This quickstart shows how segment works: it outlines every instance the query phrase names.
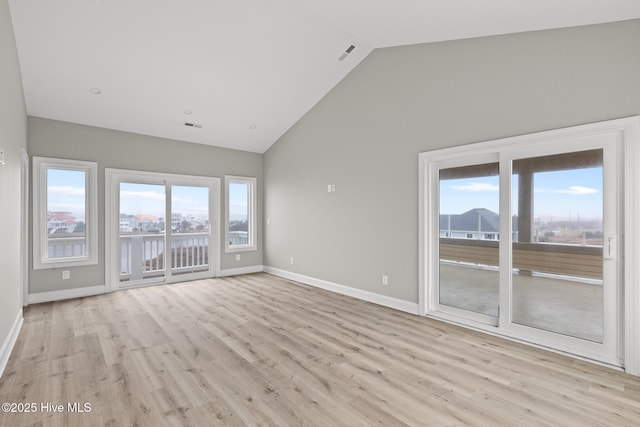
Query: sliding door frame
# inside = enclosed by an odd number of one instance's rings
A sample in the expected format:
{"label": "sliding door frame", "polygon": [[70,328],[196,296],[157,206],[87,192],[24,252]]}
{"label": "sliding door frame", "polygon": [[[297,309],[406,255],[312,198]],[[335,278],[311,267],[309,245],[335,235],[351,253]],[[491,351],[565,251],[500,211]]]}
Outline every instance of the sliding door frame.
{"label": "sliding door frame", "polygon": [[[219,276],[220,271],[221,221],[220,198],[220,191],[221,179],[217,177],[208,177],[105,168],[105,282],[106,292],[123,289],[147,286],[164,283],[174,283],[189,280],[194,280]],[[163,280],[151,280],[131,285],[121,285],[119,271],[120,267],[119,208],[119,186],[120,182],[131,182],[164,185],[167,190],[165,201],[165,209],[168,214],[171,210],[172,196],[170,189],[174,186],[199,186],[209,188],[209,269],[205,271],[174,276],[171,273],[171,264],[169,259],[165,259],[165,275]],[[170,239],[171,227],[166,225],[171,223],[171,218],[165,218],[165,253],[167,247],[166,242]]]}
{"label": "sliding door frame", "polygon": [[[476,323],[494,327],[498,325],[498,318],[488,314],[478,313],[447,305],[441,303],[440,292],[440,268],[439,233],[432,234],[428,252],[433,256],[430,264],[428,281],[433,285],[428,288],[429,311],[443,314],[448,318],[454,319],[463,318],[469,319]],[[432,212],[430,220],[431,230],[438,228],[440,207],[440,186],[439,171],[443,169],[464,167],[474,165],[484,165],[499,162],[499,155],[493,151],[472,156],[460,156],[445,158],[431,164],[429,188],[433,199],[427,212]]]}
{"label": "sliding door frame", "polygon": [[[508,220],[501,222],[501,248],[500,259],[505,268],[500,270],[501,298],[501,311],[500,326],[506,334],[528,342],[541,343],[555,349],[597,360],[616,366],[624,365],[621,344],[623,340],[623,322],[621,316],[623,309],[622,291],[623,285],[622,265],[624,257],[618,256],[611,258],[602,257],[603,277],[603,342],[599,343],[534,327],[529,325],[519,324],[513,321],[513,255],[511,238],[512,234],[512,221]],[[504,208],[510,219],[513,214],[513,208],[509,203],[512,199],[513,162],[517,160],[559,154],[569,154],[588,150],[603,149],[603,227],[604,236],[612,236],[616,254],[622,255],[622,248],[618,247],[624,234],[623,230],[622,179],[620,179],[622,167],[622,143],[615,134],[598,134],[590,136],[581,135],[575,138],[568,138],[561,140],[543,141],[522,147],[501,150],[501,189],[508,196],[501,198],[501,212]]]}
{"label": "sliding door frame", "polygon": [[[640,277],[640,270],[636,261],[640,255],[640,228],[636,223],[640,213],[640,174],[637,170],[640,164],[640,117],[635,117],[608,121],[474,144],[427,152],[419,154],[419,306],[420,314],[511,339],[612,366],[622,367],[631,374],[640,375]],[[518,153],[518,157],[525,157],[528,145],[567,143],[571,145],[571,140],[582,140],[591,138],[607,138],[615,140],[619,150],[618,167],[623,170],[617,183],[618,190],[615,197],[620,199],[621,218],[617,238],[619,251],[618,262],[623,264],[618,269],[618,292],[616,302],[618,306],[616,357],[597,357],[587,351],[577,351],[572,347],[546,342],[542,344],[514,332],[513,327],[501,328],[475,322],[468,322],[459,317],[438,311],[433,299],[433,276],[437,270],[438,250],[433,233],[437,225],[437,188],[433,178],[437,178],[438,162],[469,156],[471,151],[476,155],[487,155],[493,153]],[[500,324],[511,325],[511,312],[505,312],[504,307],[511,304],[511,282],[506,277],[501,277]],[[510,245],[504,245],[504,239],[510,239],[510,221],[501,221],[501,263],[511,261]],[[506,157],[501,164],[501,192],[511,189],[511,164]],[[501,198],[500,206],[501,212],[510,212],[511,195]],[[500,273],[511,276],[511,269],[503,268]]]}

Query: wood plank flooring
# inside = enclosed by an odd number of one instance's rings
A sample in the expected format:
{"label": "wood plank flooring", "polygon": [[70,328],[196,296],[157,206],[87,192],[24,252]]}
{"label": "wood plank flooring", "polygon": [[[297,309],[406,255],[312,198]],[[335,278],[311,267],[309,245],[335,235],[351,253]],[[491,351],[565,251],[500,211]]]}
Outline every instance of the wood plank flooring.
{"label": "wood plank flooring", "polygon": [[[25,312],[25,322],[0,385],[0,402],[37,403],[37,413],[0,413],[0,426],[208,426],[212,425],[415,426],[595,425],[628,426],[640,424],[640,378],[588,363],[302,285],[263,273],[138,289],[73,300],[29,306]],[[90,403],[91,412],[69,413],[66,402]],[[64,413],[40,411],[41,403],[65,404]]]}

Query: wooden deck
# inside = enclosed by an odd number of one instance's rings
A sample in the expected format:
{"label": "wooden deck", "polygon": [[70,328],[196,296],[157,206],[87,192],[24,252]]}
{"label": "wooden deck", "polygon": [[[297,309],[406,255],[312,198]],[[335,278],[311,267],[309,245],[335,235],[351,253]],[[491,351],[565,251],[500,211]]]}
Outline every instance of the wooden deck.
{"label": "wooden deck", "polygon": [[25,322],[0,385],[0,402],[91,403],[91,413],[39,413],[29,414],[0,413],[0,426],[119,426],[210,425],[419,426],[600,425],[621,426],[636,425],[640,419],[640,379],[624,373],[428,319],[301,285],[263,273],[243,276],[129,290],[93,297],[29,306],[25,313]]}

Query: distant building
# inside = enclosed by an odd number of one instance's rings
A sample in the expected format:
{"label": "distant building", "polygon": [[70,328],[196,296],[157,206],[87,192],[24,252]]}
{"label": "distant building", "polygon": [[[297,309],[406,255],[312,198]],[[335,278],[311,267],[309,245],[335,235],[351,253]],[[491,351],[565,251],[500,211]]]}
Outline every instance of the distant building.
{"label": "distant building", "polygon": [[139,220],[139,227],[141,231],[150,232],[157,232],[164,228],[164,225],[161,218],[159,218],[153,215],[145,214],[139,214],[134,216]]}
{"label": "distant building", "polygon": [[182,214],[178,213],[172,213],[171,218],[171,227],[172,231],[179,231],[180,229],[180,225],[182,221]]}
{"label": "distant building", "polygon": [[62,232],[72,233],[75,229],[78,223],[75,217],[69,212],[47,212],[47,222],[48,234],[52,234]]}
{"label": "distant building", "polygon": [[151,222],[156,222],[158,221],[158,217],[153,215],[145,214],[138,214],[134,216],[142,223]]}
{"label": "distant building", "polygon": [[[439,220],[440,237],[487,240],[499,240],[499,215],[496,213],[484,208],[474,208],[462,214],[441,214]],[[514,241],[517,241],[517,216],[514,216],[512,221],[513,229]]]}
{"label": "distant building", "polygon": [[120,218],[119,222],[120,226],[120,232],[130,232],[134,231],[139,230],[140,226],[140,221],[135,215],[120,214]]}

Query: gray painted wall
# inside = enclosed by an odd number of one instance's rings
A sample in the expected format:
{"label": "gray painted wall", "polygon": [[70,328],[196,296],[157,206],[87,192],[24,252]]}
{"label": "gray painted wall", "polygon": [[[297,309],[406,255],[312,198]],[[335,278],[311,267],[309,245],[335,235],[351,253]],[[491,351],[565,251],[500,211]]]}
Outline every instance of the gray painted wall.
{"label": "gray painted wall", "polygon": [[[618,23],[382,49],[374,51],[318,104],[265,153],[265,265],[412,302],[418,302],[418,152],[640,114],[640,19]],[[389,286],[381,285],[382,274],[389,275]],[[336,193],[327,193],[327,184],[336,184]]]}
{"label": "gray painted wall", "polygon": [[[71,279],[62,281],[60,269],[30,270],[29,290],[31,294],[83,287],[105,285],[105,256],[104,251],[105,221],[104,168],[113,168],[215,177],[221,177],[221,206],[224,210],[224,175],[252,176],[258,178],[258,218],[262,215],[263,174],[262,170],[263,156],[259,154],[183,142],[33,117],[28,117],[28,149],[30,156],[39,156],[92,161],[98,162],[99,188],[98,206],[99,246],[98,265],[71,268]],[[235,261],[235,253],[225,254],[222,238],[220,248],[222,269],[237,268],[262,264],[262,224],[258,221],[258,251],[241,252],[241,261]]]}
{"label": "gray painted wall", "polygon": [[16,319],[21,311],[20,300],[20,222],[22,216],[20,210],[21,203],[20,170],[21,148],[26,147],[26,113],[18,57],[8,3],[6,0],[0,0],[0,146],[5,152],[6,165],[0,165],[0,313],[0,349],[5,342]]}

